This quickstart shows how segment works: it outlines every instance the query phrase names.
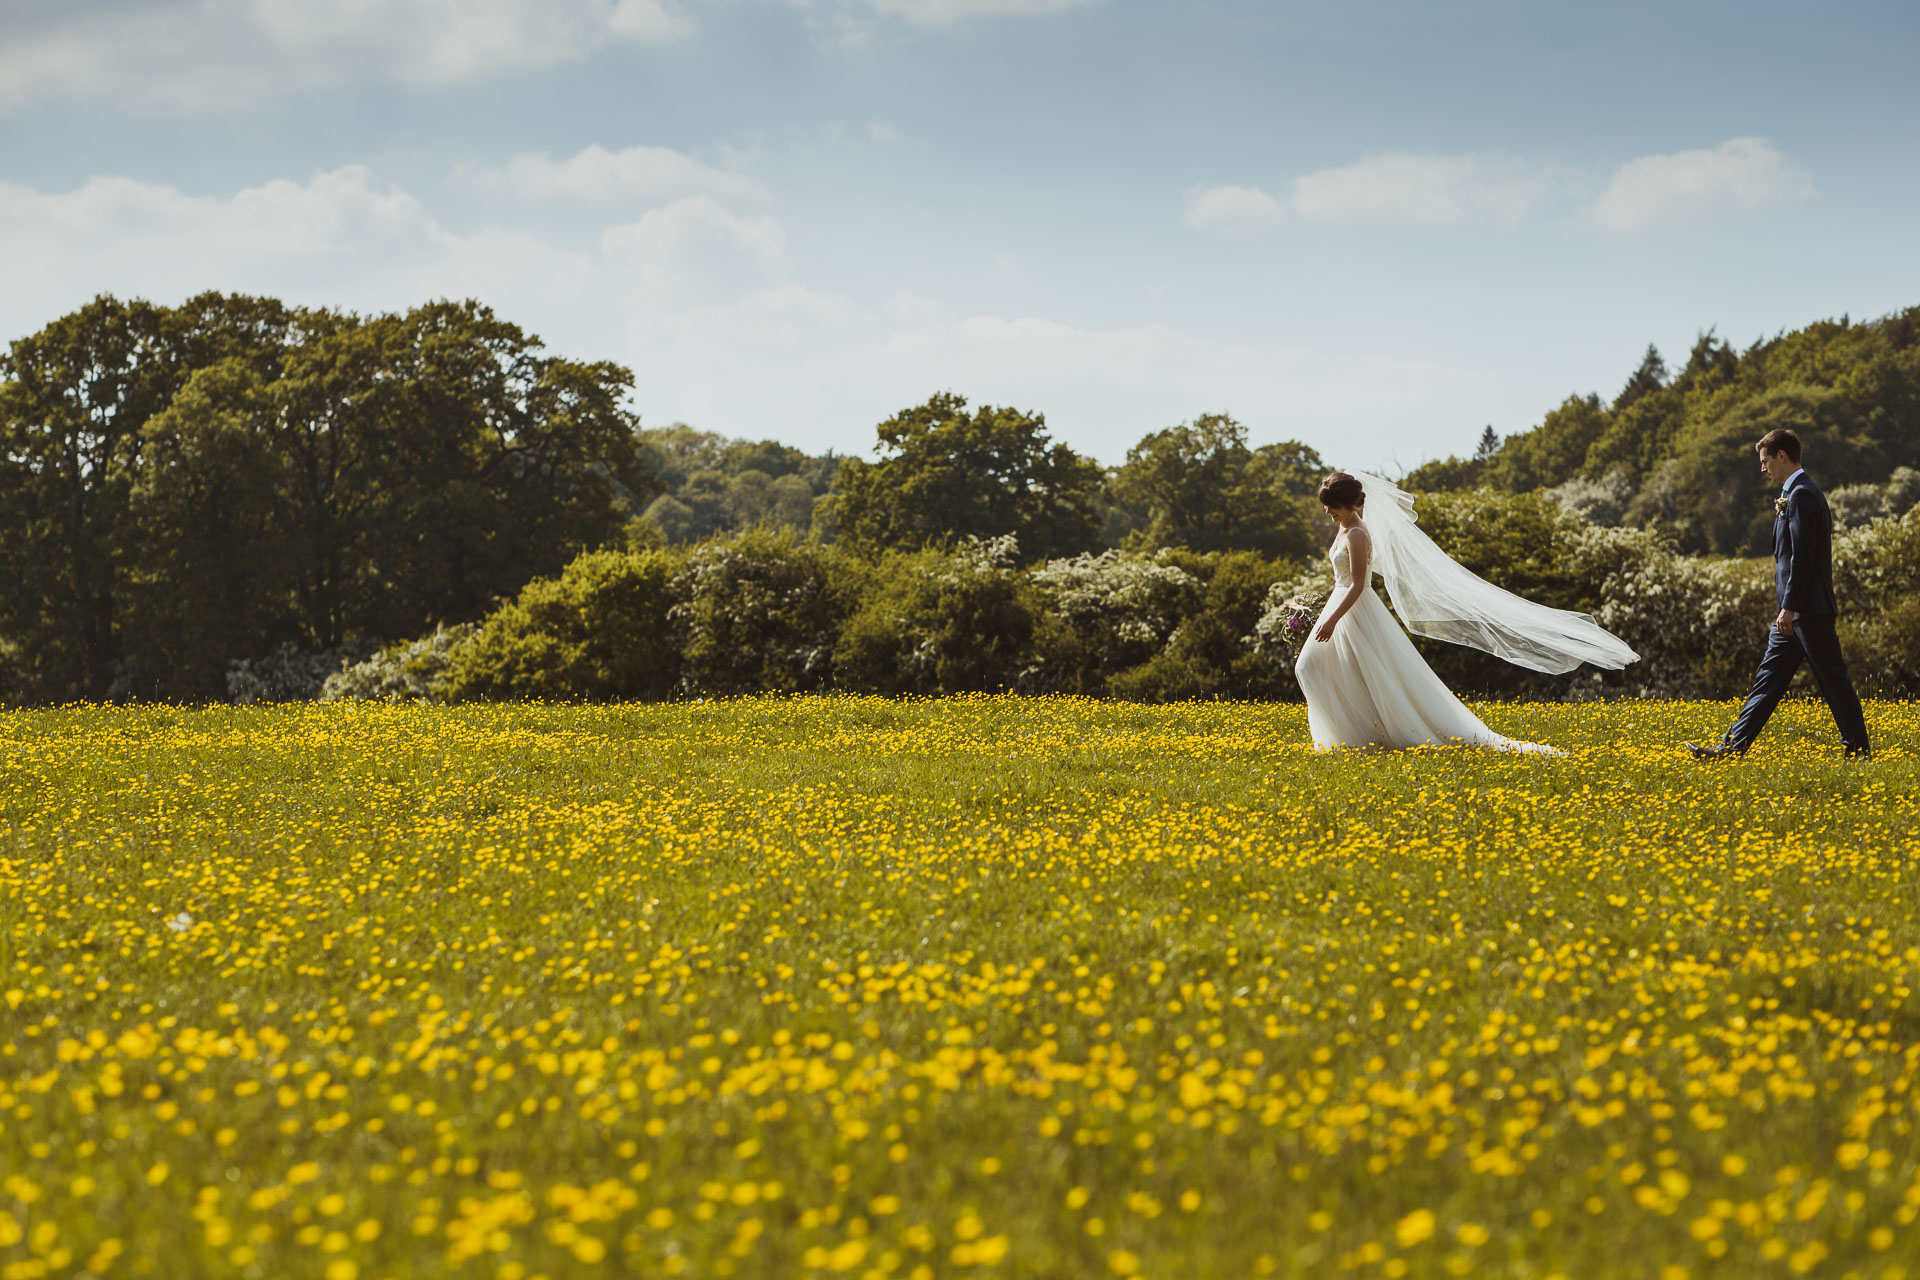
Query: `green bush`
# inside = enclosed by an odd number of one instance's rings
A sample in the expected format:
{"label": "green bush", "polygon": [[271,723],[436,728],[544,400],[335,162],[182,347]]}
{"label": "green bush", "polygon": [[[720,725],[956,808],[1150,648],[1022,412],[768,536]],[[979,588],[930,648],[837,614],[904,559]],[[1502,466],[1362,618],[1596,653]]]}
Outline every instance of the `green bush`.
{"label": "green bush", "polygon": [[1187,557],[1183,568],[1206,583],[1197,607],[1178,625],[1160,651],[1144,662],[1112,677],[1108,691],[1115,697],[1134,701],[1157,702],[1213,697],[1244,699],[1288,697],[1298,693],[1291,676],[1290,654],[1278,655],[1261,651],[1256,645],[1256,629],[1267,608],[1269,594],[1275,586],[1299,575],[1299,565],[1286,560],[1272,560],[1252,552],[1230,552],[1207,556]]}
{"label": "green bush", "polygon": [[1045,605],[1029,577],[1015,568],[1017,548],[1012,534],[990,540],[973,540],[951,555],[932,551],[890,556],[877,566],[864,597],[842,632],[835,658],[837,684],[866,692],[933,694],[1011,689],[1034,660],[1034,636]]}
{"label": "green bush", "polygon": [[[869,564],[787,532],[753,531],[677,553],[654,547],[581,555],[559,578],[535,581],[467,636],[457,628],[390,650],[329,680],[327,697],[486,699],[609,699],[827,689],[923,696],[975,691],[1071,692],[1137,701],[1298,697],[1277,610],[1290,595],[1323,595],[1332,587],[1327,561],[1270,560],[1252,552],[1109,552],[1020,569],[1012,537],[967,542],[958,549],[896,553]],[[1435,672],[1461,695],[1545,699],[1626,696],[1732,697],[1746,690],[1775,610],[1771,565],[1765,559],[1710,559],[1679,554],[1670,534],[1594,525],[1542,496],[1481,493],[1420,495],[1421,524],[1470,569],[1537,602],[1589,612],[1641,654],[1622,672],[1532,673],[1470,648],[1415,638]],[[1834,543],[1844,646],[1862,693],[1893,697],[1920,695],[1920,507],[1843,533]]]}
{"label": "green bush", "polygon": [[1852,621],[1842,642],[1859,691],[1866,696],[1909,699],[1920,697],[1920,596],[1907,596],[1884,609]]}
{"label": "green bush", "polygon": [[537,579],[486,618],[476,635],[455,651],[439,691],[448,701],[522,699],[646,699],[666,697],[675,690],[680,668],[680,639],[671,616],[678,559],[665,551],[601,551],[582,554],[556,579]]}
{"label": "green bush", "polygon": [[1841,596],[1843,646],[1861,693],[1873,696],[1909,698],[1920,697],[1920,506],[1910,506],[1899,519],[1882,518],[1836,538],[1834,550],[1836,586]]}
{"label": "green bush", "polygon": [[1036,636],[1037,661],[1022,683],[1029,690],[1099,695],[1108,692],[1108,682],[1118,673],[1152,660],[1200,603],[1205,583],[1179,561],[1194,559],[1169,550],[1152,555],[1115,551],[1051,560],[1029,575],[1040,590],[1047,610]]}
{"label": "green bush", "polygon": [[1749,559],[1709,559],[1681,555],[1658,536],[1639,531],[1594,529],[1574,559],[1601,581],[1596,619],[1634,648],[1641,658],[1617,678],[1625,689],[1642,694],[1689,697],[1734,697],[1746,692],[1766,641],[1766,632],[1777,612],[1771,562]]}
{"label": "green bush", "polygon": [[835,642],[862,592],[863,567],[837,549],[799,541],[790,529],[775,533],[756,528],[730,541],[712,541],[693,548],[672,587],[677,600],[670,615],[684,637],[682,685],[687,691],[719,695],[806,691],[828,687],[833,674]]}
{"label": "green bush", "polygon": [[[446,674],[454,656],[480,629],[472,623],[438,627],[430,636],[386,647],[356,663],[335,659],[333,674],[325,675],[316,695],[319,701],[431,702],[443,694]],[[294,700],[274,697],[272,688],[260,689],[260,673],[250,664],[236,664],[228,675],[231,702]],[[314,698],[313,692],[300,692],[297,698]],[[316,660],[334,655],[312,655]]]}

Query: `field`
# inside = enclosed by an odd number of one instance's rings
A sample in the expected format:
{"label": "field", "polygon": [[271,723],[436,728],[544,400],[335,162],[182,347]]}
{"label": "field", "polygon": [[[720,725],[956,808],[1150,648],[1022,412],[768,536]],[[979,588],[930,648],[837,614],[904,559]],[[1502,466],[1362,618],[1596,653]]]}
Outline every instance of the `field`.
{"label": "field", "polygon": [[1462,752],[1314,755],[1299,707],[973,698],[934,702],[775,699],[628,707],[65,709],[0,717],[0,1280],[68,1274],[291,1277],[856,1276],[1920,1276],[1918,706],[1869,705],[1879,758],[1843,763],[1823,707],[1790,702],[1746,761],[1700,768],[1677,745],[1728,723],[1727,704],[1489,706],[1495,728],[1569,748],[1553,761]]}

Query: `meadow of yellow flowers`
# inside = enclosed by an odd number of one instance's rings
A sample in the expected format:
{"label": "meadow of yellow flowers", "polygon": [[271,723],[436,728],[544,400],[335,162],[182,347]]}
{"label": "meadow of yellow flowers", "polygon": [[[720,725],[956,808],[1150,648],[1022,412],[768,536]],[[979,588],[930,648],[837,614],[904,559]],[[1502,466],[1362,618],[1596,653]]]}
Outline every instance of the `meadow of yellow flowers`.
{"label": "meadow of yellow flowers", "polygon": [[1790,703],[1747,760],[1703,769],[1677,746],[1727,723],[1726,704],[1488,706],[1496,729],[1568,748],[1559,760],[1454,751],[1315,755],[1298,706],[1214,704],[1148,708],[1073,699],[769,699],[622,707],[69,708],[0,717],[0,1280],[71,1275],[310,1277],[842,1276],[1919,1276],[1920,859],[1914,705],[1869,705],[1879,758],[1845,763],[1819,704]]}

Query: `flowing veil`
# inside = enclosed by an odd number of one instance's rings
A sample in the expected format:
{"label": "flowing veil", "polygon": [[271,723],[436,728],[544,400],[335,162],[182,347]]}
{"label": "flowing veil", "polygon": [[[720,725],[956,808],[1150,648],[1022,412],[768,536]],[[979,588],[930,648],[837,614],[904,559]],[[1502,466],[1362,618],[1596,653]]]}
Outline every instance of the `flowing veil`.
{"label": "flowing veil", "polygon": [[1533,603],[1488,582],[1452,559],[1418,527],[1412,496],[1379,476],[1354,471],[1370,500],[1365,515],[1372,538],[1373,570],[1381,575],[1389,598],[1406,629],[1416,634],[1480,649],[1522,667],[1554,675],[1570,671],[1583,663],[1615,670],[1637,660],[1638,654],[1588,615]]}

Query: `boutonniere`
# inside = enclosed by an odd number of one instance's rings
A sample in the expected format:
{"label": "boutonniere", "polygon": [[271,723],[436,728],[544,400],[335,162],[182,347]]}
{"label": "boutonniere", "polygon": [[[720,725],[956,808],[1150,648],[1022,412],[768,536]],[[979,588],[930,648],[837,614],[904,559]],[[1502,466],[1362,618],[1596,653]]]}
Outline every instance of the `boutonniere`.
{"label": "boutonniere", "polygon": [[1784,494],[1773,498],[1773,505],[1777,516],[1782,516],[1786,514],[1788,503],[1788,499]]}

